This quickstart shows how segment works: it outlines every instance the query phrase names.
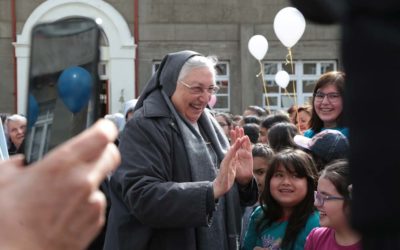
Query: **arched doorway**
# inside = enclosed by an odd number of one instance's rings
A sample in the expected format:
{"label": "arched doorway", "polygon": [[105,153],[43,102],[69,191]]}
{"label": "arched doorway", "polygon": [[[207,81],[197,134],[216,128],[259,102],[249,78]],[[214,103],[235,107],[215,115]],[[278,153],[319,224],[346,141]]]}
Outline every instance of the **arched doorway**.
{"label": "arched doorway", "polygon": [[16,49],[17,65],[18,92],[17,93],[18,99],[17,108],[19,113],[25,113],[28,77],[30,50],[30,34],[33,27],[37,23],[57,20],[72,16],[80,16],[92,18],[101,18],[104,32],[103,37],[104,42],[101,48],[101,56],[100,79],[105,83],[107,107],[109,113],[113,113],[122,111],[122,100],[127,100],[135,97],[135,88],[134,84],[135,74],[134,70],[135,48],[134,39],[125,20],[119,12],[109,4],[101,0],[94,1],[76,0],[52,0],[50,1],[45,1],[34,10],[26,21],[21,34],[17,36],[17,41],[14,45]]}

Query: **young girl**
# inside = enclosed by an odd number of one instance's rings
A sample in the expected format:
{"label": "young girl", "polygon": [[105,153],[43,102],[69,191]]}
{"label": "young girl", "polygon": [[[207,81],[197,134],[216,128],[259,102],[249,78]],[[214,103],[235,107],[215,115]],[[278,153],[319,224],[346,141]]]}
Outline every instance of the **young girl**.
{"label": "young girl", "polygon": [[311,157],[306,153],[300,150],[294,149],[288,149],[280,152],[273,157],[271,164],[266,176],[264,189],[260,198],[260,205],[251,216],[249,227],[247,231],[242,249],[248,250],[259,249],[277,250],[278,249],[303,249],[306,237],[313,228],[319,226],[319,216],[313,205],[317,179],[316,169]]}
{"label": "young girl", "polygon": [[337,71],[332,71],[321,75],[317,82],[313,92],[312,107],[312,111],[310,123],[310,128],[304,132],[304,136],[311,138],[316,134],[325,129],[334,129],[340,131],[347,137],[349,136],[349,129],[343,125],[343,102],[345,78],[345,73]]}
{"label": "young girl", "polygon": [[[274,150],[266,144],[258,143],[253,145],[252,149],[253,163],[253,174],[255,178],[260,196],[264,188],[266,174],[271,162],[274,155]],[[246,233],[251,215],[255,209],[259,206],[258,202],[253,205],[245,207],[242,218],[241,241],[239,242],[243,245],[245,233]]]}
{"label": "young girl", "polygon": [[305,246],[305,250],[361,250],[360,235],[351,228],[348,220],[350,200],[349,181],[349,171],[347,161],[341,160],[330,164],[322,171],[318,183],[318,187],[315,193],[315,205],[318,209],[320,213],[320,223],[322,227],[313,229],[307,238]]}
{"label": "young girl", "polygon": [[252,147],[253,165],[253,174],[255,178],[258,187],[259,193],[260,194],[261,194],[264,188],[266,174],[274,155],[273,149],[269,146],[267,144],[257,143]]}
{"label": "young girl", "polygon": [[234,128],[232,119],[232,115],[228,113],[220,112],[215,115],[215,118],[223,130],[229,141],[230,141],[230,135],[229,133],[232,128]]}

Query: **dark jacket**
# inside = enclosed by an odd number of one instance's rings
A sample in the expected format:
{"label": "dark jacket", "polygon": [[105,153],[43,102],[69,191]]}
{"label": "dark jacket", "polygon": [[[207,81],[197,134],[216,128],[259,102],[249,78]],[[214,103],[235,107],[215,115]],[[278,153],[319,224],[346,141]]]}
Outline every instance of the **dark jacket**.
{"label": "dark jacket", "polygon": [[[106,250],[138,249],[197,249],[196,242],[196,227],[207,227],[210,222],[215,206],[212,190],[212,181],[193,182],[188,159],[181,132],[179,130],[174,117],[164,100],[160,90],[156,89],[146,95],[144,102],[138,101],[142,107],[135,111],[134,116],[126,125],[120,143],[122,162],[111,178],[110,183],[111,209],[108,222],[105,247]],[[243,205],[253,204],[257,198],[257,190],[256,185],[250,185],[248,189],[233,189],[229,192],[238,192]],[[227,207],[230,211],[236,211],[233,224],[238,235],[240,234],[241,204],[238,202]],[[199,119],[205,119],[205,114]]]}
{"label": "dark jacket", "polygon": [[22,143],[18,149],[16,147],[12,141],[10,139],[9,141],[9,145],[10,145],[8,149],[8,153],[10,156],[13,155],[20,154],[24,154],[25,144],[25,139]]}
{"label": "dark jacket", "polygon": [[[161,99],[157,97],[145,103],[144,107],[135,112],[134,118],[126,126],[120,145],[122,157],[122,164],[113,175],[110,181],[111,209],[108,222],[105,249],[109,250],[136,249],[196,249],[195,227],[207,226],[210,215],[208,210],[213,210],[214,200],[208,196],[212,194],[212,182],[191,182],[191,177],[189,165],[182,139],[173,119],[167,108],[156,101]],[[254,203],[255,184],[251,190],[240,192],[243,199],[242,205]],[[237,219],[240,225],[241,214],[239,211]],[[230,209],[240,209],[240,204],[235,208]],[[140,150],[136,149],[140,144]]]}

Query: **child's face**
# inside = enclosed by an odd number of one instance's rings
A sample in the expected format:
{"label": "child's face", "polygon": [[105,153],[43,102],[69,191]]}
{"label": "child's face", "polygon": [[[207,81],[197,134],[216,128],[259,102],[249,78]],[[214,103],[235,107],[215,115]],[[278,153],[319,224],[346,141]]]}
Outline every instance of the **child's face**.
{"label": "child's face", "polygon": [[224,131],[225,135],[226,135],[228,139],[229,137],[230,127],[223,116],[219,115],[218,114],[215,118],[220,125]]}
{"label": "child's face", "polygon": [[261,143],[268,144],[268,130],[266,128],[262,127],[260,127],[260,131],[259,140],[257,140]]}
{"label": "child's face", "polygon": [[312,116],[305,111],[301,111],[298,113],[299,119],[298,118],[299,123],[298,125],[300,129],[300,130],[302,133],[308,129],[309,127],[309,122]]}
{"label": "child's face", "polygon": [[267,170],[269,167],[266,159],[262,157],[254,157],[253,160],[253,174],[256,180],[258,187],[259,193],[261,193],[264,189],[264,184]]}
{"label": "child's face", "polygon": [[329,100],[327,96],[322,99],[324,100],[320,101],[314,99],[314,107],[315,111],[320,119],[324,122],[324,127],[327,127],[336,126],[337,119],[342,112],[343,108],[343,101],[338,89],[335,85],[331,84],[328,84],[318,89],[318,92],[325,94],[334,93],[338,94],[339,96],[333,100]]}
{"label": "child's face", "polygon": [[283,208],[283,209],[287,216],[292,211],[293,207],[300,203],[306,196],[307,192],[307,181],[306,177],[298,177],[296,173],[291,173],[286,170],[281,164],[276,170],[272,177],[270,181],[270,191],[272,196]]}
{"label": "child's face", "polygon": [[[331,200],[325,200],[323,205],[319,205],[316,201],[315,204],[320,213],[320,225],[325,227],[329,227],[335,229],[337,229],[344,225],[347,225],[347,219],[343,207],[344,200],[333,199]],[[318,181],[318,185],[317,190],[321,195],[326,196],[343,197],[338,192],[332,182],[327,179],[320,177]]]}

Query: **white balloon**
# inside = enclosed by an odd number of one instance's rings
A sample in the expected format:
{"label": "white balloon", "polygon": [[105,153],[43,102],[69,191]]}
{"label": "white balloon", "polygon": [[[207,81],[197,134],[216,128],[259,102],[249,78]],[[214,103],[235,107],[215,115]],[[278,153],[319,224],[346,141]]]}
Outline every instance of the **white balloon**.
{"label": "white balloon", "polygon": [[304,17],[300,11],[295,8],[291,7],[287,7],[280,10],[275,17],[274,22],[274,30],[276,35],[281,42],[285,47],[290,48],[296,44],[302,36],[304,32],[306,24]]}
{"label": "white balloon", "polygon": [[275,76],[275,80],[278,86],[280,86],[282,88],[286,88],[288,86],[290,79],[289,75],[286,71],[282,70],[278,72],[277,73]]}
{"label": "white balloon", "polygon": [[260,35],[255,35],[251,37],[248,43],[248,48],[250,52],[256,59],[261,60],[263,59],[266,54],[268,50],[268,42],[266,38],[264,36]]}

